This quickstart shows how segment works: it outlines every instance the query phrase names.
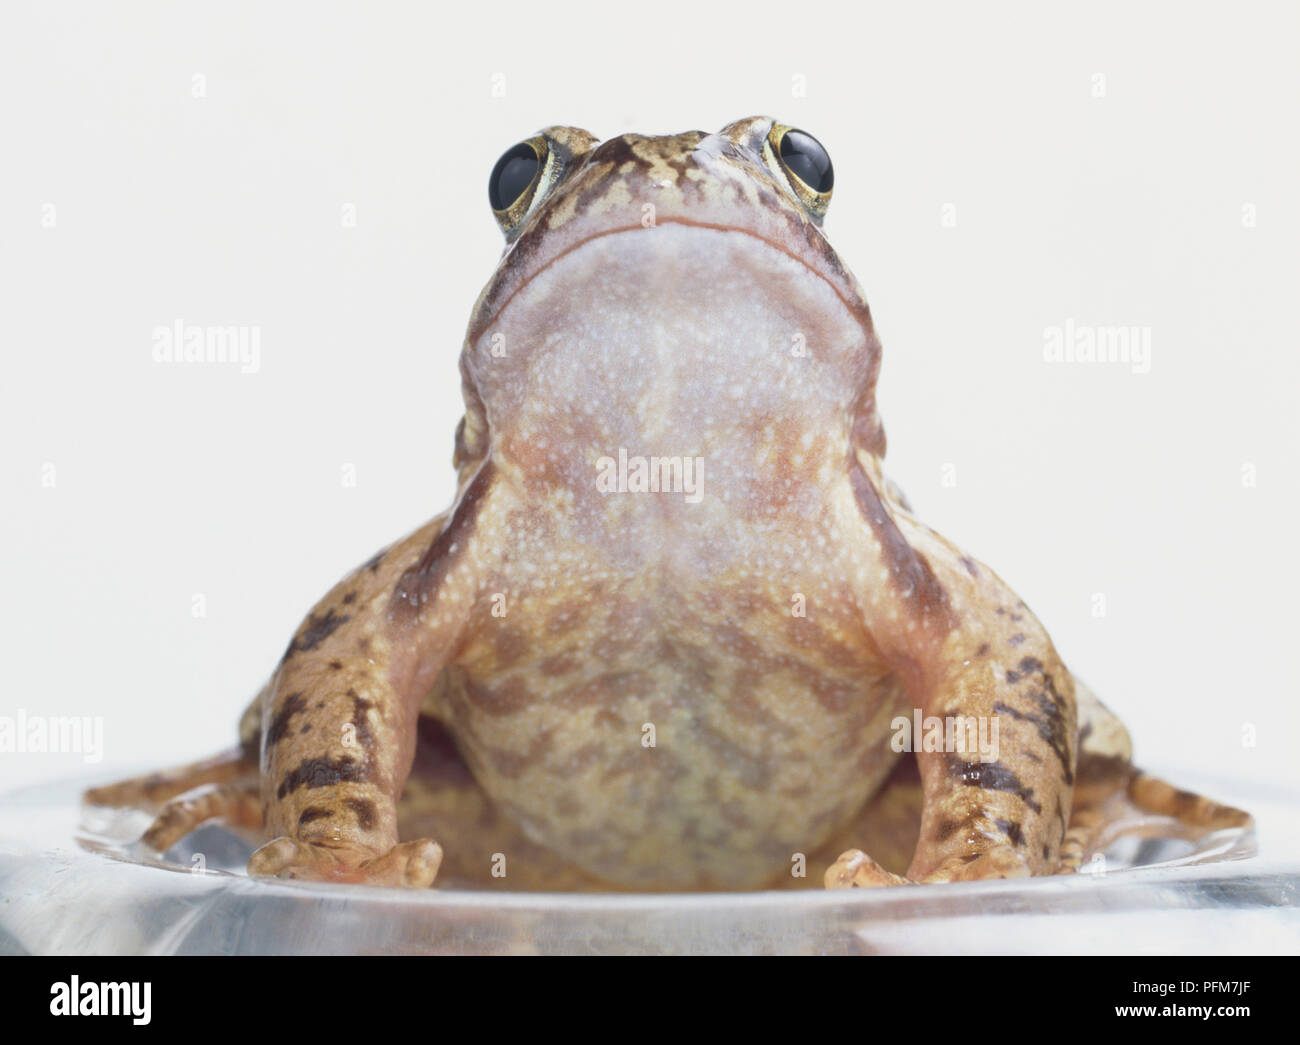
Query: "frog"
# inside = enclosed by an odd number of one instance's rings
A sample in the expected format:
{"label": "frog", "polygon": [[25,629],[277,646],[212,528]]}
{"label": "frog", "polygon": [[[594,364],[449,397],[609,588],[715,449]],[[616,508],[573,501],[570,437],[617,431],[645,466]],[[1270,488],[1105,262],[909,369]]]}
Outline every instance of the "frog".
{"label": "frog", "polygon": [[454,435],[452,506],[353,570],[312,607],[240,720],[237,744],[208,760],[88,790],[87,804],[141,808],[155,815],[141,845],[158,854],[213,820],[250,837],[249,875],[364,885],[660,892],[928,885],[1073,873],[1125,832],[1194,836],[1253,824],[1248,813],[1176,787],[1135,767],[1126,728],[1064,663],[1042,623],[997,573],[922,522],[883,468],[887,441],[876,398],[883,351],[864,292],[823,231],[835,177],[828,150],[811,133],[769,117],[747,117],[710,132],[599,137],[577,127],[552,125],[508,148],[491,170],[488,196],[505,248],[472,310],[458,365],[465,409]]}

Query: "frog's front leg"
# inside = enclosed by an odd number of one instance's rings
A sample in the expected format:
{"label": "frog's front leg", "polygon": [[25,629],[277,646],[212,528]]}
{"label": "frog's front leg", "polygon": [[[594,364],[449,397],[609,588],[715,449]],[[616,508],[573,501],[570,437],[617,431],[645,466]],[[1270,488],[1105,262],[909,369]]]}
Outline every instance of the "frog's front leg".
{"label": "frog's front leg", "polygon": [[443,854],[431,838],[399,842],[396,806],[411,767],[421,706],[467,627],[476,596],[472,531],[483,493],[470,487],[450,516],[443,516],[354,572],[318,604],[296,634],[264,699],[262,754],[262,793],[266,834],[272,839],[250,858],[249,874],[422,887],[433,883]]}
{"label": "frog's front leg", "polygon": [[1040,623],[995,574],[916,521],[890,495],[869,458],[851,472],[855,501],[871,532],[870,542],[884,567],[886,583],[866,585],[860,595],[865,622],[883,657],[904,680],[924,723],[941,722],[945,742],[934,746],[913,738],[924,794],[920,835],[906,879],[887,873],[859,851],[846,852],[825,875],[828,886],[933,882],[1052,873],[1069,820],[1076,759],[1076,710],[1073,683]]}

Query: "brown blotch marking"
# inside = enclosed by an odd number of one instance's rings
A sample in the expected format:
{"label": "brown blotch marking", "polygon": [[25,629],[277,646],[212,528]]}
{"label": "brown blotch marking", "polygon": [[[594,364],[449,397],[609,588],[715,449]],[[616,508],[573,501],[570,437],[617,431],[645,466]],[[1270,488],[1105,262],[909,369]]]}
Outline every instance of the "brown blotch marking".
{"label": "brown blotch marking", "polygon": [[1126,757],[1110,755],[1101,755],[1081,750],[1078,757],[1076,772],[1076,777],[1081,784],[1108,781],[1120,782],[1131,776],[1134,768]]}
{"label": "brown blotch marking", "polygon": [[299,828],[317,820],[329,817],[330,813],[329,810],[319,807],[308,807],[301,812],[298,822]]}
{"label": "brown blotch marking", "polygon": [[499,669],[510,668],[528,653],[532,646],[529,636],[521,629],[503,623],[491,631],[491,640],[495,667]]}
{"label": "brown blotch marking", "polygon": [[1027,675],[1036,672],[1042,671],[1044,665],[1035,657],[1024,657],[1020,662],[1017,669],[1008,669],[1006,673],[1006,680],[1008,684],[1015,684]]}
{"label": "brown blotch marking", "polygon": [[[572,710],[607,704],[611,694],[620,694],[624,696],[645,696],[647,687],[644,676],[640,672],[630,671],[603,674],[580,685],[564,690],[555,699],[560,706]],[[519,704],[517,695],[514,702],[519,709],[527,705]]]}
{"label": "brown blotch marking", "polygon": [[376,806],[371,800],[362,798],[350,797],[344,799],[343,804],[354,813],[358,826],[367,831],[373,829],[378,815]]}
{"label": "brown blotch marking", "polygon": [[347,696],[353,701],[353,711],[352,722],[354,726],[357,740],[363,749],[368,750],[372,749],[374,745],[374,735],[366,713],[375,706],[373,702],[358,695],[354,689],[348,689]]}
{"label": "brown blotch marking", "polygon": [[343,669],[343,665],[341,661],[336,659],[329,662],[329,668],[336,671]]}
{"label": "brown blotch marking", "polygon": [[850,464],[850,481],[859,510],[868,523],[880,544],[895,588],[906,593],[905,597],[914,610],[926,615],[933,614],[952,626],[952,612],[947,591],[935,576],[926,558],[910,545],[886,510],[878,492],[855,457]]}
{"label": "brown blotch marking", "polygon": [[[811,677],[811,690],[816,700],[824,709],[833,714],[840,714],[856,704],[864,708],[867,704],[862,698],[862,686],[860,681],[856,682],[846,681],[818,674]],[[853,741],[855,747],[857,742],[855,737]]]}
{"label": "brown blotch marking", "polygon": [[996,818],[994,821],[995,826],[1007,837],[1012,844],[1018,848],[1023,847],[1024,843],[1021,824],[1019,822]]}
{"label": "brown blotch marking", "polygon": [[294,715],[306,710],[307,703],[300,691],[287,696],[271,723],[267,733],[267,744],[278,744],[287,735],[290,721]]}
{"label": "brown blotch marking", "polygon": [[300,729],[299,732],[300,735],[305,734],[311,731],[312,727],[312,723],[304,723]]}
{"label": "brown blotch marking", "polygon": [[1008,639],[1008,645],[1015,647],[1023,643],[1026,639],[1025,633],[1017,633]]}
{"label": "brown blotch marking", "polygon": [[952,820],[943,820],[938,823],[934,830],[934,838],[938,841],[945,841],[960,829],[961,825],[959,822]]}
{"label": "brown blotch marking", "polygon": [[372,572],[376,572],[383,561],[389,549],[385,548],[379,551],[361,567]]}
{"label": "brown blotch marking", "polygon": [[463,553],[466,541],[485,498],[492,485],[496,469],[488,459],[481,466],[459,500],[448,523],[434,539],[416,565],[405,571],[395,586],[390,604],[396,612],[406,615],[418,613],[420,605],[438,590],[454,560],[450,548],[456,544],[458,553]]}
{"label": "brown blotch marking", "polygon": [[970,558],[966,556],[962,556],[959,560],[972,577],[979,577],[978,565]]}
{"label": "brown blotch marking", "polygon": [[310,614],[306,625],[290,643],[282,660],[287,660],[296,652],[309,651],[316,648],[339,627],[351,619],[350,615],[336,615],[335,608],[331,607],[324,615]]}
{"label": "brown blotch marking", "polygon": [[616,712],[609,708],[599,708],[594,715],[593,720],[593,725],[607,726],[621,729],[624,725],[624,719]]}
{"label": "brown blotch marking", "polygon": [[[728,712],[733,715],[738,723],[755,724],[773,736],[790,737],[793,732],[792,727],[771,711],[761,705],[755,696],[758,681],[748,682],[750,672],[742,670],[737,675],[732,685],[725,693],[725,703]],[[825,694],[814,684],[814,693],[820,703],[826,707]],[[756,681],[759,673],[753,672]]]}
{"label": "brown blotch marking", "polygon": [[307,759],[283,777],[277,790],[277,798],[282,799],[301,788],[317,789],[343,782],[367,782],[369,777],[366,767],[357,763],[350,755],[338,759],[322,758]]}
{"label": "brown blotch marking", "polygon": [[1050,848],[1048,844],[1044,843],[1042,847],[1042,856],[1044,860],[1049,859],[1050,855]]}
{"label": "brown blotch marking", "polygon": [[494,716],[505,716],[512,715],[530,706],[536,701],[523,678],[515,676],[498,685],[494,686],[473,684],[467,681],[465,685],[465,694],[469,701],[482,711]]}
{"label": "brown blotch marking", "polygon": [[544,659],[538,666],[539,672],[548,677],[555,677],[570,674],[579,666],[579,660],[567,654],[560,654]]}
{"label": "brown blotch marking", "polygon": [[1174,791],[1172,798],[1176,811],[1175,815],[1181,819],[1189,818],[1199,807],[1202,801],[1201,795],[1179,789]]}
{"label": "brown blotch marking", "polygon": [[773,773],[773,767],[766,759],[736,742],[726,730],[717,728],[708,722],[697,721],[695,725],[695,737],[715,759],[717,764],[727,765],[740,783],[754,791],[763,791],[768,787]]}
{"label": "brown blotch marking", "polygon": [[346,605],[352,604],[356,598],[356,592],[349,592],[343,596],[342,602]]}
{"label": "brown blotch marking", "polygon": [[516,779],[528,769],[543,762],[552,749],[550,729],[535,738],[526,752],[518,752],[492,747],[486,747],[483,753],[487,762],[493,771],[508,779]]}
{"label": "brown blotch marking", "polygon": [[990,650],[990,643],[984,642],[978,648],[975,655],[978,657],[986,656]]}
{"label": "brown blotch marking", "polygon": [[1035,813],[1041,813],[1041,807],[1034,799],[1033,789],[1025,787],[1013,770],[1000,761],[989,763],[969,763],[950,753],[947,757],[949,775],[966,785],[988,790],[1002,791],[1016,795]]}

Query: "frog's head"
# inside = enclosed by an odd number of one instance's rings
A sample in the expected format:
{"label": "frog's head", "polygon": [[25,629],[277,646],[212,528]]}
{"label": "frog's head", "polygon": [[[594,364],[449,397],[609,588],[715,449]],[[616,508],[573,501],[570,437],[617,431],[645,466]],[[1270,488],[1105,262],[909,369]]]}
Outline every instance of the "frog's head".
{"label": "frog's head", "polygon": [[884,436],[876,414],[874,388],[881,354],[863,292],[821,231],[834,182],[830,157],[814,136],[765,117],[752,117],[711,134],[695,131],[656,138],[631,133],[602,141],[580,128],[553,126],[505,151],[489,175],[489,203],[507,241],[502,259],[475,305],[462,356],[467,412],[457,439],[457,463],[471,468],[493,445],[517,456],[546,441],[643,442],[671,432],[686,442],[726,442],[782,416],[802,430],[817,425],[835,441],[822,452],[848,451],[851,445],[883,454]]}

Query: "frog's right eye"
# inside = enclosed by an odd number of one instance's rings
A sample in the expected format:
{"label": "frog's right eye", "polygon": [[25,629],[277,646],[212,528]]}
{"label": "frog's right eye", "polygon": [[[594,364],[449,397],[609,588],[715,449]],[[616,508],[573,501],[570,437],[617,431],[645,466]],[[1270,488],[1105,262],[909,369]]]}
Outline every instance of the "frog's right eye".
{"label": "frog's right eye", "polygon": [[496,163],[489,178],[489,200],[495,218],[508,238],[516,232],[538,197],[552,167],[549,144],[544,137],[538,136],[517,144],[505,152]]}

